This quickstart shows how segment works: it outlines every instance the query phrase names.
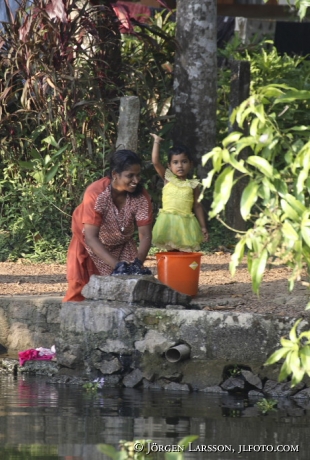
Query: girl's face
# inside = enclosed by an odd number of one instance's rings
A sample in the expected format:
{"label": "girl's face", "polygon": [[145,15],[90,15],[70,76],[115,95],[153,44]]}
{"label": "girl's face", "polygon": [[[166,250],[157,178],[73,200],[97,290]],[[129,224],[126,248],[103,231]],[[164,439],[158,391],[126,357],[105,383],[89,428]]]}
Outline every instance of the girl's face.
{"label": "girl's face", "polygon": [[119,174],[120,173],[113,173],[112,187],[116,189],[120,192],[128,192],[133,193],[136,189],[137,186],[141,179],[141,166],[138,164],[134,165],[128,166],[128,169]]}
{"label": "girl's face", "polygon": [[183,153],[176,155],[172,155],[171,160],[169,164],[169,168],[173,174],[175,174],[179,179],[184,180],[185,180],[192,167],[192,163],[189,159],[185,153]]}

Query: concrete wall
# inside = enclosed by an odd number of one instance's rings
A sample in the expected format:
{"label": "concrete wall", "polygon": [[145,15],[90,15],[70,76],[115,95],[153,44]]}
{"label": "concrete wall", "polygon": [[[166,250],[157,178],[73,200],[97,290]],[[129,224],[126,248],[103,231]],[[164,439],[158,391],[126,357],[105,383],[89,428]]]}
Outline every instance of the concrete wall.
{"label": "concrete wall", "polygon": [[[79,303],[75,302],[62,304],[60,298],[46,297],[2,297],[0,301],[0,344],[7,349],[11,355],[28,348],[56,346],[58,364],[65,370],[70,370],[71,374],[105,377],[106,382],[112,386],[120,384],[131,387],[141,384],[147,387],[165,386],[174,381],[198,390],[221,383],[225,368],[237,365],[247,366],[261,377],[277,378],[278,368],[262,366],[266,359],[279,345],[280,337],[287,334],[294,322],[293,318],[278,317],[225,312],[217,312],[180,309],[179,305],[171,305],[166,308],[150,307],[142,307],[136,304],[129,305],[124,302],[97,300],[89,300]],[[176,363],[168,362],[164,354],[168,348],[178,343],[186,343],[190,348],[190,358]],[[309,328],[308,321],[303,320],[301,327]]]}

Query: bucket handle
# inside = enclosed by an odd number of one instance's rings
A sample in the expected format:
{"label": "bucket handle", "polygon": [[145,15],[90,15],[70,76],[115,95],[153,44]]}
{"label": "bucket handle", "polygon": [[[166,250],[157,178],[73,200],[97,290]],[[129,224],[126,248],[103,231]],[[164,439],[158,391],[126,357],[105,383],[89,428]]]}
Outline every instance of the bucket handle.
{"label": "bucket handle", "polygon": [[166,259],[166,256],[161,256],[157,261],[157,265],[158,265],[160,261]]}

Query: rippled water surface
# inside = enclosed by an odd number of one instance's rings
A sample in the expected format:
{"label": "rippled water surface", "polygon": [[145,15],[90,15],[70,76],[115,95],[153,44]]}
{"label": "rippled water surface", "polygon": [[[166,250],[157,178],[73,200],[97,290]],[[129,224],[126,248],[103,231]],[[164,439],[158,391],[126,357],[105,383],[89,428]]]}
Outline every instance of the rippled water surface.
{"label": "rippled water surface", "polygon": [[[99,452],[97,445],[101,443],[113,444],[116,448],[120,439],[129,440],[147,438],[157,443],[157,448],[168,449],[172,446],[177,446],[180,439],[189,434],[199,435],[199,439],[191,447],[191,451],[186,453],[185,458],[191,460],[218,459],[267,460],[309,460],[309,415],[310,403],[297,404],[287,399],[279,400],[278,409],[265,415],[261,414],[253,401],[248,401],[241,397],[217,397],[199,393],[187,394],[172,392],[126,389],[118,390],[108,388],[95,394],[89,394],[82,387],[46,384],[46,377],[17,377],[0,375],[0,460],[7,460],[100,460],[109,458]],[[293,452],[291,447],[298,448],[298,452]],[[199,452],[207,448],[212,452]]]}

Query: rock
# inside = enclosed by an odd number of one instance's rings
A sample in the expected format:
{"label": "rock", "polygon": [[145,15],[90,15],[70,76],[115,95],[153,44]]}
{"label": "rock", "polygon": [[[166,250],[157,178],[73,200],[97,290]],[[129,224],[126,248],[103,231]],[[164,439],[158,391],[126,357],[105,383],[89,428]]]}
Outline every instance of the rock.
{"label": "rock", "polygon": [[119,360],[116,357],[110,360],[104,360],[100,363],[97,363],[95,367],[96,369],[100,370],[101,373],[105,375],[106,374],[112,374],[117,372],[121,370],[122,368],[122,366]]}
{"label": "rock", "polygon": [[266,396],[273,397],[289,397],[294,395],[298,392],[303,389],[305,385],[302,382],[298,384],[294,387],[291,387],[291,382],[279,383],[275,381],[269,380],[265,383],[265,384],[263,388],[263,392]]}
{"label": "rock", "polygon": [[190,305],[191,297],[173,290],[150,275],[144,276],[128,276],[124,275],[116,276],[106,276],[92,275],[88,284],[83,288],[82,293],[86,299],[125,302],[130,304],[135,303],[140,303],[145,306],[166,306],[167,304],[180,305]]}
{"label": "rock", "polygon": [[0,354],[4,354],[7,353],[7,348],[0,343]]}
{"label": "rock", "polygon": [[31,374],[40,375],[52,376],[58,373],[59,367],[57,363],[52,361],[38,360],[40,361],[26,361],[24,365],[19,367],[18,369],[20,373],[27,373]]}
{"label": "rock", "polygon": [[144,370],[143,373],[144,379],[148,380],[149,382],[153,382],[155,377],[155,373],[152,370],[148,369],[149,370]]}
{"label": "rock", "polygon": [[177,391],[190,392],[190,389],[188,385],[186,384],[182,384],[174,382],[172,382],[164,386],[164,389],[168,391]]}
{"label": "rock", "polygon": [[7,373],[13,374],[15,375],[17,374],[17,370],[19,366],[19,361],[16,359],[4,358],[0,360],[1,364],[1,368]]}
{"label": "rock", "polygon": [[123,378],[123,385],[128,388],[133,388],[137,386],[143,379],[143,374],[141,370],[137,369],[136,369]]}
{"label": "rock", "polygon": [[232,377],[234,376],[230,377],[221,384],[221,388],[224,390],[229,391],[233,391],[244,390],[245,388],[245,380],[239,377]]}
{"label": "rock", "polygon": [[56,384],[75,385],[81,386],[88,382],[89,384],[89,380],[85,378],[81,378],[76,376],[72,376],[63,374],[64,375],[57,375],[49,378],[46,382],[48,384]]}
{"label": "rock", "polygon": [[99,345],[99,349],[104,352],[108,353],[112,353],[123,354],[128,352],[128,348],[122,341],[117,339],[115,340],[111,339],[107,339],[105,344],[101,345]]}
{"label": "rock", "polygon": [[261,380],[258,376],[247,370],[241,369],[241,374],[248,383],[258,389],[262,389],[263,385]]}
{"label": "rock", "polygon": [[228,392],[224,390],[219,386],[218,385],[214,385],[214,386],[207,387],[203,389],[199,390],[206,393],[217,394],[228,394]]}
{"label": "rock", "polygon": [[305,388],[293,395],[292,396],[293,399],[297,400],[306,399],[310,399],[310,388]]}
{"label": "rock", "polygon": [[163,389],[162,385],[161,385],[157,382],[151,382],[146,379],[143,379],[143,387],[144,389],[157,390],[161,390]]}
{"label": "rock", "polygon": [[146,351],[152,354],[156,353],[161,354],[174,345],[174,342],[168,340],[165,336],[154,330],[149,330],[146,334],[143,340],[135,342],[135,348],[142,353]]}
{"label": "rock", "polygon": [[264,397],[263,393],[255,390],[250,390],[248,393],[248,397],[249,399],[254,398],[252,399],[264,398]]}
{"label": "rock", "polygon": [[103,388],[107,387],[112,388],[118,386],[120,386],[121,378],[121,376],[116,374],[112,374],[114,375],[106,375],[102,378],[103,382]]}
{"label": "rock", "polygon": [[169,310],[184,310],[186,307],[182,305],[166,305],[166,309]]}
{"label": "rock", "polygon": [[180,372],[177,372],[177,371],[173,373],[169,373],[168,370],[166,374],[166,372],[158,377],[160,378],[158,379],[166,379],[173,382],[180,382],[183,376],[184,375]]}

